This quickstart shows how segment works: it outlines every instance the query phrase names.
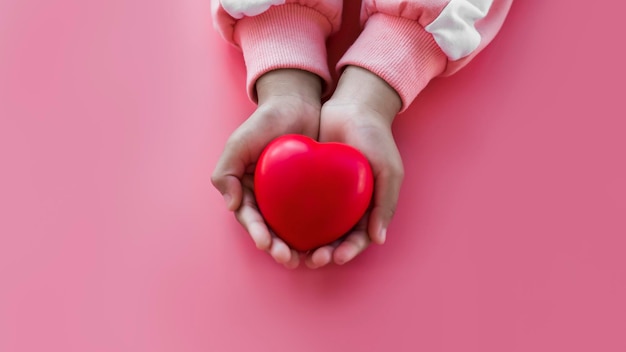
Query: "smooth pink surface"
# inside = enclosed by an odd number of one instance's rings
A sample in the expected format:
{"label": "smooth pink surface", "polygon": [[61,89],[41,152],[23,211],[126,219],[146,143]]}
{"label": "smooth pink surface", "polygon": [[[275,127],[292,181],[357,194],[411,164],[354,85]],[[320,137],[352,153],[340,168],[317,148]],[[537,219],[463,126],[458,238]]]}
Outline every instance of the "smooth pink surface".
{"label": "smooth pink surface", "polygon": [[247,100],[242,58],[211,29],[208,0],[153,1],[127,0],[99,1],[0,0],[0,351],[622,351],[626,350],[626,153],[624,89],[626,53],[622,48],[624,6],[616,2],[593,7],[590,2],[518,0],[495,42],[458,75],[433,82],[395,126],[397,140],[405,161],[406,181],[386,246],[372,248],[348,266],[316,270],[287,271],[257,250],[223,205],[220,195],[210,187],[209,176],[228,135],[254,108]]}

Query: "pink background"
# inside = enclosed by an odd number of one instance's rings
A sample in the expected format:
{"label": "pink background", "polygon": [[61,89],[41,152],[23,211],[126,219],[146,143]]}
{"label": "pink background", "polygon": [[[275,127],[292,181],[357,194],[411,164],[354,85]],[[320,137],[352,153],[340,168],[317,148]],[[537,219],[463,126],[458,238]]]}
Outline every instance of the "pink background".
{"label": "pink background", "polygon": [[[287,271],[255,248],[210,185],[209,176],[228,135],[254,108],[245,95],[243,63],[239,53],[224,43],[212,29],[208,0],[122,0],[100,1],[64,0],[0,0],[0,351],[626,351],[626,151],[625,54],[623,42],[623,6],[614,1],[593,7],[590,1],[550,0],[517,0],[502,31],[490,47],[458,75],[433,82],[394,127],[405,163],[407,178],[386,246],[372,248],[348,266],[314,270]],[[341,49],[353,34],[345,33],[331,43],[332,51]],[[347,11],[347,24],[355,21],[354,13]]]}

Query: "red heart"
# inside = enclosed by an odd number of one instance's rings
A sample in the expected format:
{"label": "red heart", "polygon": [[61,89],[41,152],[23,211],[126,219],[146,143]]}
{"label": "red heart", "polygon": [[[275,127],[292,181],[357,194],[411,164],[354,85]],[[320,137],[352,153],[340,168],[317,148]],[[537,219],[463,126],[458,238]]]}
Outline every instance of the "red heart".
{"label": "red heart", "polygon": [[355,148],[341,143],[319,143],[308,137],[300,135],[285,135],[271,142],[263,151],[256,166],[254,183],[256,200],[260,211],[270,228],[291,247],[300,251],[307,251],[333,242],[348,232],[359,220],[368,208],[373,189],[373,175],[367,159]]}

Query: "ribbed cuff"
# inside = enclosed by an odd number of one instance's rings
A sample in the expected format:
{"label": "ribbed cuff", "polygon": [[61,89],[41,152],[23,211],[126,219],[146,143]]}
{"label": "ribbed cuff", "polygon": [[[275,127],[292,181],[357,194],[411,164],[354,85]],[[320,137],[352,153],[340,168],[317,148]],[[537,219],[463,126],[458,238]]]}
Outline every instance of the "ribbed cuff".
{"label": "ribbed cuff", "polygon": [[409,106],[431,79],[441,74],[445,69],[447,62],[447,57],[441,50],[430,33],[425,30],[417,21],[409,20],[404,18],[378,13],[369,18],[361,35],[338,63],[337,68],[340,72],[346,65],[352,65],[364,68],[374,73],[383,79],[398,92],[402,100],[402,113]]}
{"label": "ribbed cuff", "polygon": [[243,18],[237,22],[234,34],[235,41],[242,49],[247,70],[247,83],[248,95],[252,101],[257,102],[255,84],[259,77],[270,71],[283,68],[299,69],[311,72],[321,77],[325,83],[324,88],[325,92],[330,87],[331,77],[328,66],[325,41],[331,30],[331,24],[324,16],[314,9],[297,4],[286,4],[288,5],[273,6],[261,15]]}

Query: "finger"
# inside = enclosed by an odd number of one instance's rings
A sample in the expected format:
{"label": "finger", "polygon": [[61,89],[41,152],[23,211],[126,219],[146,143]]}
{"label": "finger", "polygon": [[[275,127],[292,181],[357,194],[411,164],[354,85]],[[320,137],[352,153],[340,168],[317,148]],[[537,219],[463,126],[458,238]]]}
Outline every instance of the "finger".
{"label": "finger", "polygon": [[214,186],[223,196],[226,204],[229,210],[234,211],[240,206],[243,195],[241,184],[241,180],[246,171],[246,167],[253,162],[247,143],[244,143],[246,137],[240,137],[240,133],[235,132],[228,140],[214,171],[211,177],[211,181]]}
{"label": "finger", "polygon": [[333,260],[337,265],[342,265],[350,261],[367,248],[371,242],[371,241],[366,231],[360,230],[356,230],[348,235],[344,241],[336,248],[333,254]]}
{"label": "finger", "polygon": [[333,252],[337,245],[337,244],[333,245],[329,245],[321,247],[315,250],[306,257],[305,263],[309,268],[314,269],[324,266],[332,262],[332,258]]}
{"label": "finger", "polygon": [[272,237],[268,228],[263,218],[257,208],[252,191],[248,189],[244,189],[243,194],[242,206],[234,213],[237,219],[247,231],[256,245],[257,248],[263,250],[269,250],[272,244]]}
{"label": "finger", "polygon": [[291,258],[285,265],[286,268],[291,269],[296,269],[299,265],[299,255],[297,251],[293,250],[291,250]]}
{"label": "finger", "polygon": [[[316,250],[307,257],[308,262],[307,265],[313,269],[321,267],[327,265],[332,262],[335,250],[344,242],[344,238],[342,238],[329,245],[321,247]],[[351,233],[359,232],[366,233],[367,224],[369,212],[367,212],[359,221]]]}
{"label": "finger", "polygon": [[375,180],[375,192],[373,205],[369,219],[368,228],[369,235],[373,242],[379,244],[383,244],[386,240],[387,229],[395,213],[396,208],[404,173],[401,161],[396,165],[389,166],[378,174]]}
{"label": "finger", "polygon": [[273,237],[270,250],[267,252],[273,257],[276,262],[285,265],[291,261],[292,257],[292,251],[284,241],[277,237]]}
{"label": "finger", "polygon": [[234,211],[241,206],[242,198],[242,186],[240,180],[236,176],[232,175],[223,175],[219,176],[215,176],[211,179],[214,186],[222,195],[227,208],[230,211]]}

